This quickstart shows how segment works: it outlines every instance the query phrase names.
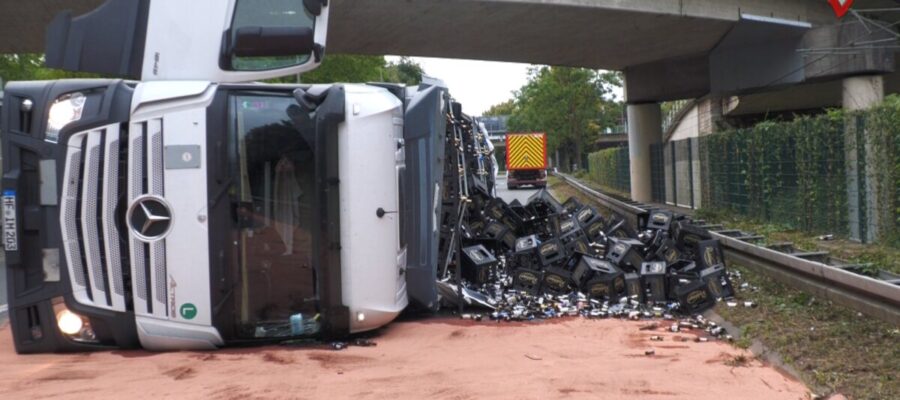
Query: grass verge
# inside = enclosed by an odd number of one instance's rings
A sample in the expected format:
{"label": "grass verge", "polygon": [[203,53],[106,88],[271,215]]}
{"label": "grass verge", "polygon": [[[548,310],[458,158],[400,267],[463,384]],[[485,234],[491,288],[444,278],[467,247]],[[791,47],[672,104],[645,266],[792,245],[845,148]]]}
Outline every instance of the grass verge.
{"label": "grass verge", "polygon": [[739,344],[758,339],[769,349],[778,353],[786,363],[794,367],[811,386],[843,394],[854,399],[900,399],[900,328],[815,297],[782,284],[742,266],[729,265],[730,269],[740,271],[745,282],[759,289],[754,292],[738,292],[738,301],[751,300],[759,305],[755,308],[718,306],[716,310],[723,318],[742,329]]}

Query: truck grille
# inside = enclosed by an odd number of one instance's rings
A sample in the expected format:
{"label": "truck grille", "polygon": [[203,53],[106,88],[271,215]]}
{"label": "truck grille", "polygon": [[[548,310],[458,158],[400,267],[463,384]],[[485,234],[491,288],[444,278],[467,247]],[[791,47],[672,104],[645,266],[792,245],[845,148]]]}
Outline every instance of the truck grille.
{"label": "truck grille", "polygon": [[162,119],[153,119],[144,122],[121,125],[112,125],[74,135],[69,139],[60,214],[63,241],[70,279],[76,300],[87,305],[119,311],[133,310],[137,315],[150,315],[165,318],[167,314],[166,244],[164,240],[147,243],[138,239],[124,219],[129,205],[142,196],[164,196]]}
{"label": "truck grille", "polygon": [[[138,198],[148,195],[164,198],[163,153],[162,119],[152,119],[147,121],[130,124],[129,149],[128,204],[133,204]],[[130,232],[131,268],[135,290],[134,309],[137,315],[151,315],[164,318],[168,315],[167,298],[166,244],[164,239],[148,243],[139,239],[134,232]]]}
{"label": "truck grille", "polygon": [[63,244],[74,295],[79,302],[97,307],[121,311],[127,310],[123,268],[127,263],[119,249],[123,237],[115,220],[119,197],[118,169],[123,161],[119,145],[121,132],[119,125],[111,125],[94,130],[77,134],[69,139],[60,213]]}

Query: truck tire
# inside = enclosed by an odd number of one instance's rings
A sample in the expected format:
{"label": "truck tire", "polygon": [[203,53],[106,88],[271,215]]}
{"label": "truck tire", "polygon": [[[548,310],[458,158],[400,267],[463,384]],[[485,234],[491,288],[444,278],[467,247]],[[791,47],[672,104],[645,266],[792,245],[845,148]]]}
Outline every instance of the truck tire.
{"label": "truck tire", "polygon": [[507,189],[510,190],[514,190],[518,189],[518,186],[513,185],[511,184],[507,184]]}

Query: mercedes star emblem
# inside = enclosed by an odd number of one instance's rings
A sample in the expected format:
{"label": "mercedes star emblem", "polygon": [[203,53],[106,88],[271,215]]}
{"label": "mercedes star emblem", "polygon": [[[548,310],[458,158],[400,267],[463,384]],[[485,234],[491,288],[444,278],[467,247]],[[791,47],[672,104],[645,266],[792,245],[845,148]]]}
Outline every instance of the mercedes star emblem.
{"label": "mercedes star emblem", "polygon": [[144,196],[135,200],[131,206],[127,217],[130,229],[140,239],[148,242],[160,240],[166,236],[171,226],[172,216],[169,206],[163,199],[153,196]]}

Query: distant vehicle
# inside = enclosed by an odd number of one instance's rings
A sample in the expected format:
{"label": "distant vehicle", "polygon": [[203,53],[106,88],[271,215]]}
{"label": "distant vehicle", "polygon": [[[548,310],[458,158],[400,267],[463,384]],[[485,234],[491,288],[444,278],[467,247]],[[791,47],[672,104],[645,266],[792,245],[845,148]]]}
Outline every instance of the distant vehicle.
{"label": "distant vehicle", "polygon": [[547,183],[547,144],[546,133],[512,133],[506,135],[507,153],[506,161],[508,174],[507,188],[513,190],[523,186],[530,185],[541,188],[546,187]]}

